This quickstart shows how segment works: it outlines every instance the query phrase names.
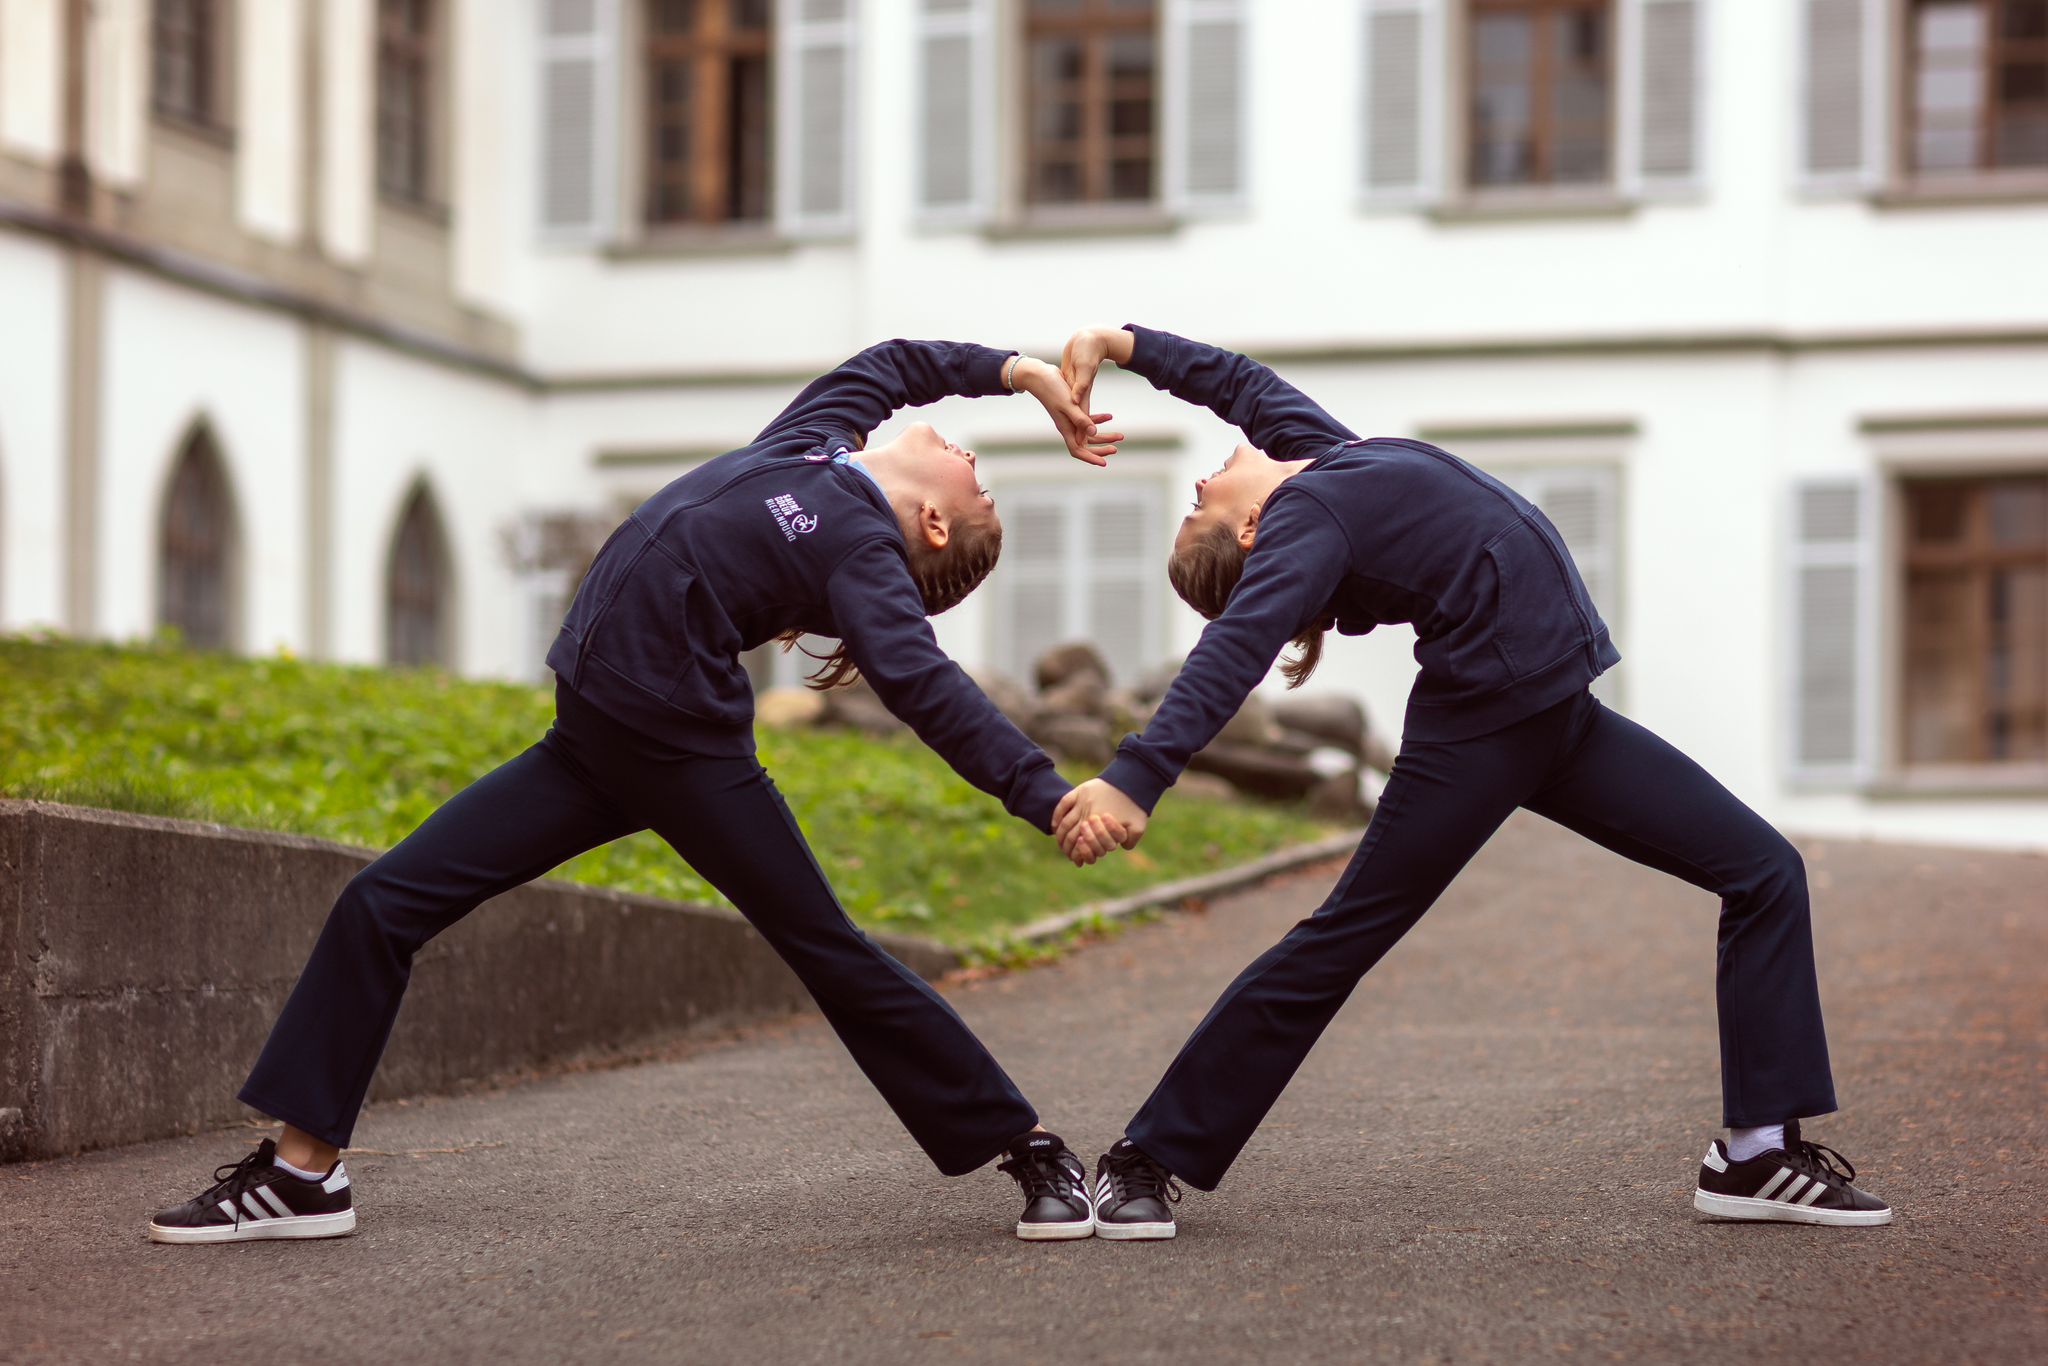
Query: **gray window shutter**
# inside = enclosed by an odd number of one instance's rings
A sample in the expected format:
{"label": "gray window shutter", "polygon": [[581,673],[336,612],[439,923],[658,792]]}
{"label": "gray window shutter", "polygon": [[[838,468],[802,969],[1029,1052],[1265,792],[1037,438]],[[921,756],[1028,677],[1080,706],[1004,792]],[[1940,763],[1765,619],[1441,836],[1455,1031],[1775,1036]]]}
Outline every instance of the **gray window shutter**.
{"label": "gray window shutter", "polygon": [[1243,0],[1172,0],[1167,17],[1167,178],[1169,203],[1179,212],[1230,211],[1244,206],[1248,178],[1247,19]]}
{"label": "gray window shutter", "polygon": [[1158,571],[1161,497],[1157,484],[1131,480],[1079,489],[1065,484],[1038,484],[1007,488],[1000,492],[1005,531],[1003,560],[989,581],[999,607],[991,615],[991,657],[1002,670],[1026,678],[1038,657],[1052,647],[1075,640],[1093,640],[1109,663],[1113,682],[1127,683],[1160,657],[1162,578]]}
{"label": "gray window shutter", "polygon": [[1633,177],[1632,191],[1645,194],[1685,194],[1699,188],[1703,156],[1703,95],[1707,88],[1702,66],[1706,44],[1704,26],[1709,0],[1632,0],[1634,11],[1627,32],[1633,50],[1624,61],[1624,70],[1632,74],[1634,89],[1623,108],[1632,108],[1633,155],[1624,174]]}
{"label": "gray window shutter", "polygon": [[1444,0],[1363,0],[1361,186],[1368,205],[1405,206],[1427,203],[1437,198],[1443,180],[1446,67],[1443,56]]}
{"label": "gray window shutter", "polygon": [[858,0],[778,0],[777,21],[776,217],[783,233],[793,236],[849,235],[854,229],[855,110],[856,38],[859,15]]}
{"label": "gray window shutter", "polygon": [[1818,191],[1858,191],[1881,182],[1886,166],[1888,9],[1886,0],[1801,0],[1801,114],[1800,169],[1806,188]]}
{"label": "gray window shutter", "polygon": [[921,216],[929,220],[974,223],[989,218],[995,192],[995,34],[996,0],[918,0],[918,85],[916,105],[917,201]]}
{"label": "gray window shutter", "polygon": [[1085,508],[1076,509],[1086,519],[1075,542],[1085,548],[1086,561],[1076,567],[1073,582],[1085,592],[1073,633],[1095,641],[1110,665],[1112,682],[1129,685],[1160,653],[1153,639],[1159,574],[1153,550],[1153,528],[1159,501],[1155,490],[1145,486],[1107,486],[1092,490]]}
{"label": "gray window shutter", "polygon": [[995,572],[1003,610],[992,615],[998,635],[992,653],[1002,670],[1027,679],[1038,656],[1067,639],[1065,600],[1070,551],[1066,507],[1056,493],[1019,491],[1003,494],[1005,541],[1002,561]]}
{"label": "gray window shutter", "polygon": [[1853,784],[1866,779],[1874,764],[1874,547],[1877,543],[1873,496],[1866,482],[1852,478],[1804,482],[1795,486],[1791,519],[1791,692],[1789,716],[1789,767],[1794,778],[1814,783]]}
{"label": "gray window shutter", "polygon": [[542,237],[559,241],[600,242],[611,239],[616,226],[618,0],[541,0],[539,7],[539,223]]}

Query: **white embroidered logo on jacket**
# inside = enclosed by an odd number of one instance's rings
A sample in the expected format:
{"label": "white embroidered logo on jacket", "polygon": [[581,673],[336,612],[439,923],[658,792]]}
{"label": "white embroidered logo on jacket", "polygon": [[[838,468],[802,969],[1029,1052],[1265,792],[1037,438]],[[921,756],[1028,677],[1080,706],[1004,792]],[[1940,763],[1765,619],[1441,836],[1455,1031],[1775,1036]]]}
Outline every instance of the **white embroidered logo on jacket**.
{"label": "white embroidered logo on jacket", "polygon": [[818,526],[819,520],[816,515],[805,513],[795,498],[787,493],[764,500],[767,506],[786,539],[793,542],[797,535],[811,532]]}

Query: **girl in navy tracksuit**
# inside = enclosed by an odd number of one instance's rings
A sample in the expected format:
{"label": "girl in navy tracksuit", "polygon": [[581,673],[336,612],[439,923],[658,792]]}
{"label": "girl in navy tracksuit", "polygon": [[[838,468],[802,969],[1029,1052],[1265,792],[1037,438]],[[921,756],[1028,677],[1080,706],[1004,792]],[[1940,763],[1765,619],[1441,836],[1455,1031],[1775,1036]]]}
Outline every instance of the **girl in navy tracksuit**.
{"label": "girl in navy tracksuit", "polygon": [[[1097,1224],[1133,1237],[1172,1235],[1170,1175],[1212,1190],[1351,991],[1516,808],[1528,808],[1634,860],[1686,879],[1722,897],[1717,986],[1728,1146],[1716,1140],[1704,1163],[1695,1204],[1712,1214],[1844,1224],[1883,1223],[1890,1209],[1849,1183],[1854,1168],[1798,1135],[1797,1119],[1836,1108],[1813,964],[1805,873],[1794,847],[1687,757],[1594,699],[1587,686],[1620,658],[1557,531],[1535,506],[1465,462],[1424,442],[1360,438],[1266,368],[1243,356],[1143,328],[1084,330],[1070,342],[1063,370],[1084,407],[1098,366],[1107,358],[1240,427],[1250,441],[1197,489],[1168,566],[1176,591],[1211,622],[1142,735],[1127,738],[1107,771],[1062,801],[1059,830],[1086,837],[1085,818],[1106,813],[1133,843],[1162,792],[1229,720],[1290,641],[1300,650],[1282,669],[1297,685],[1314,666],[1327,628],[1360,635],[1383,623],[1413,624],[1420,671],[1408,704],[1401,749],[1366,837],[1324,904],[1231,983],[1099,1168]],[[1077,862],[1096,854],[1084,838]]]}
{"label": "girl in navy tracksuit", "polygon": [[967,1173],[1002,1153],[1028,1196],[1021,1237],[1086,1237],[1090,1229],[1077,1158],[1036,1126],[1037,1114],[948,1004],[851,924],[754,750],[752,693],[741,652],[811,632],[843,642],[824,672],[829,682],[863,674],[882,700],[961,775],[1043,832],[1069,784],[938,648],[926,617],[956,604],[989,573],[1000,546],[1001,524],[976,475],[973,456],[918,423],[888,445],[861,455],[868,433],[901,406],[1023,389],[1045,404],[1076,457],[1101,465],[1117,441],[1074,405],[1057,370],[1036,360],[972,345],[894,340],[868,349],[813,383],[751,443],[679,477],[636,510],[597,553],[547,659],[557,676],[557,721],[539,743],[461,792],[347,886],[239,1098],[286,1124],[282,1141],[219,1173],[209,1190],[152,1221],[151,1236],[174,1243],[336,1235],[353,1229],[354,1213],[338,1150],[348,1143],[419,948],[484,900],[537,877],[585,850],[651,827],[747,917],[802,980],[854,1058],[943,1173]]}

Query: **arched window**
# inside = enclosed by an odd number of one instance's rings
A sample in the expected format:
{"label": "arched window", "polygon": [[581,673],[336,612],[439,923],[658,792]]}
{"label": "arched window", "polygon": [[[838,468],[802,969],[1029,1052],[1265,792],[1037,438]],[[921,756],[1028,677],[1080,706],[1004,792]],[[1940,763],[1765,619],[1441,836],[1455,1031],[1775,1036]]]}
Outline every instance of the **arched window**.
{"label": "arched window", "polygon": [[202,424],[188,437],[180,453],[166,493],[160,525],[158,624],[179,628],[188,644],[201,649],[230,649],[235,631],[235,589],[237,538],[234,510],[225,471],[210,431]]}
{"label": "arched window", "polygon": [[399,521],[387,566],[386,659],[394,665],[452,664],[449,556],[439,514],[425,485],[415,488]]}

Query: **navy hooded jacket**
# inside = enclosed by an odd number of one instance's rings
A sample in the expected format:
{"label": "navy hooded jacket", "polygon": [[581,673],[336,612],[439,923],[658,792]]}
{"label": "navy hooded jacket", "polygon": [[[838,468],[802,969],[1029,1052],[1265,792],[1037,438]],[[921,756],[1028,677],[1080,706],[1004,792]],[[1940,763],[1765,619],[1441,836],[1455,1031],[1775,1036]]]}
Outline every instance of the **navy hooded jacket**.
{"label": "navy hooded jacket", "polygon": [[647,500],[606,540],[577,592],[546,662],[576,694],[616,720],[689,753],[739,755],[753,752],[753,692],[739,655],[792,629],[840,639],[882,702],[970,783],[1002,800],[1007,810],[1046,831],[1066,784],[1045,754],[1010,723],[935,642],[896,514],[874,481],[832,457],[853,448],[896,409],[949,397],[1004,394],[1001,369],[1011,354],[969,344],[896,340],[874,345],[812,383],[749,445],[690,470]]}
{"label": "navy hooded jacket", "polygon": [[1413,624],[1419,668],[1403,724],[1406,738],[1428,741],[1464,740],[1515,723],[1582,689],[1620,659],[1558,531],[1533,504],[1473,466],[1425,442],[1384,438],[1364,440],[1261,364],[1235,353],[1136,326],[1130,370],[1180,398],[1208,407],[1275,460],[1314,462],[1282,483],[1262,506],[1254,546],[1222,615],[1209,624],[1142,735],[1127,737],[1103,778],[1149,811],[1185,766],[1228,722],[1292,638],[1319,624],[1356,636],[1384,623]]}

